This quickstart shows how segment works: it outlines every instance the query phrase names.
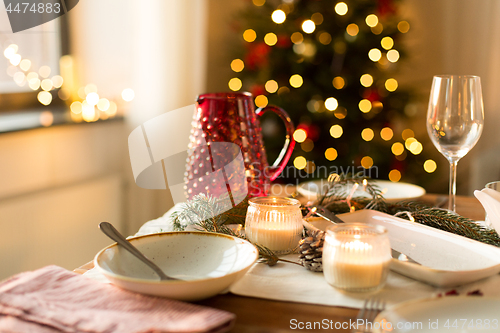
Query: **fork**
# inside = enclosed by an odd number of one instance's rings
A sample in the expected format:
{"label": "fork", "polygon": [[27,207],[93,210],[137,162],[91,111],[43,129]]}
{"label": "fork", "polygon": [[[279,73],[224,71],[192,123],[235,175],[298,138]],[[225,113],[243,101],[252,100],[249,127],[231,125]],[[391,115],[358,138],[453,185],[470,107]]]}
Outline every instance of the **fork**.
{"label": "fork", "polygon": [[373,322],[377,315],[385,309],[386,304],[384,300],[373,298],[367,298],[364,303],[362,308],[359,312],[356,318],[356,324],[357,322],[356,328],[352,330],[352,333],[371,333],[373,328]]}

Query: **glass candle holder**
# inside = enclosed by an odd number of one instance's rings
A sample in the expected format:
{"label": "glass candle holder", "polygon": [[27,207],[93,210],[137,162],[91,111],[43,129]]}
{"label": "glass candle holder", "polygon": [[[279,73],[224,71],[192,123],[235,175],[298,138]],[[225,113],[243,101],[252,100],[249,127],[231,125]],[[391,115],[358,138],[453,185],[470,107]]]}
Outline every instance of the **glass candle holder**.
{"label": "glass candle holder", "polygon": [[382,226],[368,225],[360,223],[348,223],[331,226],[326,229],[325,241],[323,251],[323,270],[325,278],[330,285],[343,290],[355,292],[368,292],[375,291],[383,287],[387,278],[391,256],[391,249],[386,229]]}
{"label": "glass candle holder", "polygon": [[278,254],[283,254],[291,252],[297,247],[302,235],[303,227],[299,201],[295,199],[279,197],[258,197],[249,199],[249,206],[247,212],[245,226],[245,234],[251,242],[264,246]]}

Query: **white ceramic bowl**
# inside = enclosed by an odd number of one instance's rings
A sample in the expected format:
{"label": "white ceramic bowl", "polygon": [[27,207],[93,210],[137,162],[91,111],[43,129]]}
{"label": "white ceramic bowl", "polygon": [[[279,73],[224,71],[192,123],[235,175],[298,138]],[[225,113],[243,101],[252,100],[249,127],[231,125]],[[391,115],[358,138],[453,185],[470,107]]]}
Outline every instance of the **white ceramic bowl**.
{"label": "white ceramic bowl", "polygon": [[121,247],[116,244],[111,245],[100,251],[94,259],[94,263],[110,282],[124,289],[140,293],[187,301],[201,300],[215,295],[225,290],[245,274],[258,257],[258,250],[250,243],[242,239],[221,234],[204,232],[168,232],[130,238],[129,241],[150,259],[156,263],[167,275],[183,280],[181,281],[160,281],[158,276],[147,266]]}

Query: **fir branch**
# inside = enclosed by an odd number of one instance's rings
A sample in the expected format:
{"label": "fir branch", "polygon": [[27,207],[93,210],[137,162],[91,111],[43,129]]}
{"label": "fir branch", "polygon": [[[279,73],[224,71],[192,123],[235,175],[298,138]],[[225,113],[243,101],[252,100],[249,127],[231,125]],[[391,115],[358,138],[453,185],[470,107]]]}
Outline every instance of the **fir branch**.
{"label": "fir branch", "polygon": [[[449,232],[492,245],[500,247],[500,238],[494,229],[484,227],[478,224],[473,220],[439,208],[430,208],[411,212],[410,215],[414,218],[415,222]],[[399,218],[410,219],[409,215],[399,213]]]}

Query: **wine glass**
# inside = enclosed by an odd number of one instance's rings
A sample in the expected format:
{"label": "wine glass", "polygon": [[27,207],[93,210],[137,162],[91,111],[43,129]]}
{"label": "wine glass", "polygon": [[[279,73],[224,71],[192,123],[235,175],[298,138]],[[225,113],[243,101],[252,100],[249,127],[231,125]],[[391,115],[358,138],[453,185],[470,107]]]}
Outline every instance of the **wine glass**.
{"label": "wine glass", "polygon": [[477,142],[482,132],[484,121],[482,92],[481,88],[480,77],[469,75],[441,75],[434,76],[430,95],[427,117],[427,131],[433,143],[441,154],[447,158],[450,164],[449,201],[449,210],[455,211],[456,181],[456,169],[458,161],[472,149]]}

